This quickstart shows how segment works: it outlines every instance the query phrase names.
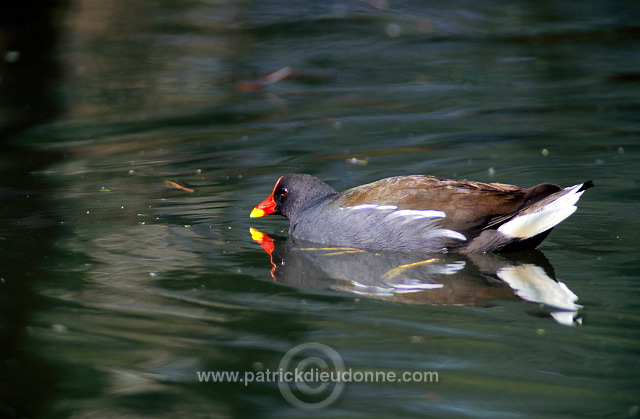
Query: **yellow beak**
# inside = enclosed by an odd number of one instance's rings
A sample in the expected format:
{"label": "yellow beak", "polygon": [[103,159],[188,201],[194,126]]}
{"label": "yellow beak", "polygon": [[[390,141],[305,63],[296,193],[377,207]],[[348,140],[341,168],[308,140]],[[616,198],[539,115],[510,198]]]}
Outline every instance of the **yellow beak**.
{"label": "yellow beak", "polygon": [[265,216],[265,211],[262,210],[256,207],[256,208],[253,209],[250,214],[250,218],[256,218]]}

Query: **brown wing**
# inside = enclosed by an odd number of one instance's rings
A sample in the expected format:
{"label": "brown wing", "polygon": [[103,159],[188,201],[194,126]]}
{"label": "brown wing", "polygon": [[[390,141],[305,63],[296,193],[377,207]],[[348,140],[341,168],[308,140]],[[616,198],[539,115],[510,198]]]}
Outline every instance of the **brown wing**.
{"label": "brown wing", "polygon": [[447,217],[442,223],[443,227],[462,232],[470,232],[501,224],[512,217],[519,211],[536,201],[560,189],[556,185],[543,184],[526,190],[512,185],[492,183],[450,180],[427,176],[414,175],[389,178],[354,188],[341,193],[340,199],[342,206],[353,206],[361,204],[396,205],[400,209],[429,209],[444,211]]}

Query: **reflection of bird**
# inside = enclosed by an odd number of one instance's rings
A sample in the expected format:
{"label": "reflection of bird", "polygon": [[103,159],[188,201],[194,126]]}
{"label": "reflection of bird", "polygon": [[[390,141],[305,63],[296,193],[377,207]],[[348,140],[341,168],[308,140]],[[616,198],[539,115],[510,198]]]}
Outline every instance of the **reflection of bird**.
{"label": "reflection of bird", "polygon": [[563,189],[558,186],[544,183],[528,189],[502,184],[447,180],[428,176],[405,176],[389,178],[350,189],[339,193],[319,179],[310,175],[292,174],[279,177],[270,196],[252,210],[250,217],[260,217],[270,214],[284,215],[290,219],[290,233],[293,237],[334,245],[373,249],[437,252],[452,250],[469,253],[522,250],[536,247],[556,225],[571,215],[576,209],[576,203],[584,191],[594,185],[590,181]]}
{"label": "reflection of bird", "polygon": [[272,266],[271,272],[273,279],[281,283],[307,289],[332,289],[342,292],[372,298],[415,304],[487,306],[489,301],[518,299],[548,305],[552,316],[560,323],[572,325],[580,306],[576,304],[577,296],[562,283],[555,280],[552,267],[544,255],[539,251],[520,252],[503,255],[490,253],[452,254],[387,251],[376,251],[323,245],[291,238],[275,239],[255,229],[251,229],[252,238],[270,255]]}

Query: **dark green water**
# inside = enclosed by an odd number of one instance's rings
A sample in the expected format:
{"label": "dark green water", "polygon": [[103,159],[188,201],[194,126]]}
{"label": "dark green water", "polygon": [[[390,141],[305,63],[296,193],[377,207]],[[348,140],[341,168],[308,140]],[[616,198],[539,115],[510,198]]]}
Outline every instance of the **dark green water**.
{"label": "dark green water", "polygon": [[[0,417],[285,417],[432,417],[507,418],[637,417],[640,413],[640,251],[638,205],[640,198],[640,7],[631,1],[468,2],[282,2],[69,2],[34,30],[44,42],[17,44],[7,35],[2,42],[0,196]],[[577,212],[554,231],[540,249],[558,279],[578,298],[577,324],[569,327],[552,315],[555,309],[519,298],[495,276],[480,273],[473,261],[448,260],[424,265],[424,269],[447,266],[456,273],[433,280],[458,289],[448,300],[439,296],[437,287],[416,292],[380,291],[371,263],[355,255],[341,255],[340,263],[286,257],[288,270],[272,275],[270,258],[249,234],[250,227],[281,238],[288,222],[279,218],[248,219],[249,211],[269,194],[276,179],[288,171],[315,174],[339,190],[393,175],[420,174],[531,186],[546,181],[566,186],[593,179],[597,187],[584,193]],[[319,342],[335,350],[348,368],[362,372],[438,372],[438,382],[348,382],[336,403],[308,412],[285,400],[277,383],[200,383],[197,371],[276,371],[288,350],[308,342]],[[288,66],[290,76],[267,84],[262,77]],[[13,25],[5,15],[2,34],[15,34],[31,24]],[[171,187],[166,180],[188,187],[192,192]]]}

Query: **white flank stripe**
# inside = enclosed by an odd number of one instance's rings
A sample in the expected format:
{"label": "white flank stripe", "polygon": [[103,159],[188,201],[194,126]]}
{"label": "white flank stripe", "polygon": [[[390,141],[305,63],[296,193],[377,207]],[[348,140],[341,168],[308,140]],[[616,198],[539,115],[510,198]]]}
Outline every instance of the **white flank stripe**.
{"label": "white flank stripe", "polygon": [[535,212],[517,216],[497,229],[498,231],[510,237],[525,238],[533,237],[552,228],[567,218],[576,211],[577,207],[575,205],[584,191],[577,192],[582,187],[582,183],[565,189],[566,193],[554,201],[542,207]]}
{"label": "white flank stripe", "polygon": [[359,210],[370,209],[386,211],[392,211],[386,216],[390,218],[405,217],[410,219],[433,218],[443,218],[447,216],[443,211],[433,210],[415,210],[409,209],[397,210],[397,206],[393,205],[360,204],[355,206],[347,207],[340,207],[340,209],[352,210],[356,211]]}
{"label": "white flank stripe", "polygon": [[467,240],[466,236],[460,233],[453,230],[445,229],[443,230],[442,231],[442,235],[452,238],[460,240],[465,241]]}
{"label": "white flank stripe", "polygon": [[391,218],[404,217],[408,217],[413,219],[430,218],[443,218],[446,216],[444,212],[435,210],[414,210],[407,209],[403,210],[398,210],[391,213],[387,217]]}
{"label": "white flank stripe", "polygon": [[[362,210],[378,210],[387,211],[385,219],[390,220],[401,225],[418,220],[432,218],[438,219],[447,217],[445,212],[437,210],[422,210],[404,209],[398,210],[396,205],[390,205],[361,204],[356,206],[346,207],[340,207],[340,210],[351,210],[355,211]],[[430,230],[425,233],[425,237],[435,238],[436,237],[445,237],[465,241],[468,239],[464,235],[451,229],[446,229],[432,225]],[[394,219],[401,218],[399,222]]]}
{"label": "white flank stripe", "polygon": [[341,209],[355,210],[370,209],[376,209],[380,206],[372,204],[360,204],[362,205],[358,205],[349,207],[341,207]]}

